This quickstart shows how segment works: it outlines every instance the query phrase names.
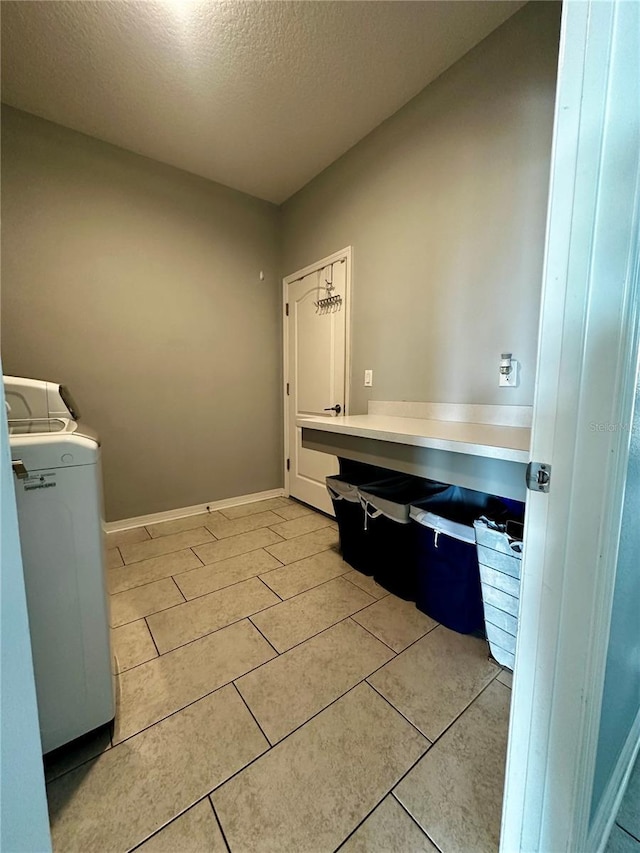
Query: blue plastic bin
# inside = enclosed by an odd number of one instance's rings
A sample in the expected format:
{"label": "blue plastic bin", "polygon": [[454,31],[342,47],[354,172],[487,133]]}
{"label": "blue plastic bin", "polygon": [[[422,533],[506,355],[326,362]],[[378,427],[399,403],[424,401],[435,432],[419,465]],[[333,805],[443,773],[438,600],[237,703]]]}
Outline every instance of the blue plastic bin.
{"label": "blue plastic bin", "polygon": [[417,568],[417,587],[416,604],[419,609],[445,626],[460,633],[470,633],[483,628],[484,621],[480,576],[473,523],[480,515],[493,516],[503,514],[506,506],[497,498],[456,486],[450,486],[445,491],[412,505],[410,511],[413,527]]}
{"label": "blue plastic bin", "polygon": [[368,538],[366,534],[364,520],[364,510],[359,497],[359,487],[370,482],[383,482],[387,479],[392,479],[394,475],[381,468],[365,465],[350,465],[343,474],[326,477],[326,487],[331,498],[339,531],[341,556],[353,568],[366,575],[373,575],[373,570],[368,549]]}
{"label": "blue plastic bin", "polygon": [[404,475],[378,483],[371,483],[359,489],[360,498],[364,508],[368,556],[375,580],[386,589],[404,599],[415,601],[417,592],[417,569],[413,533],[409,515],[411,504],[443,491],[447,488],[444,484]]}

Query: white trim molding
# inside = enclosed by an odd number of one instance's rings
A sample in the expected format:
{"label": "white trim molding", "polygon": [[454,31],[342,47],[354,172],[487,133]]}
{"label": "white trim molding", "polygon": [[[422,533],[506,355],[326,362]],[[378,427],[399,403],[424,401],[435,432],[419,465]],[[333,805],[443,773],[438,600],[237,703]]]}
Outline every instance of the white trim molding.
{"label": "white trim molding", "polygon": [[206,512],[219,510],[254,502],[285,496],[284,488],[277,489],[220,500],[137,517],[129,518],[111,522],[105,522],[104,527],[105,532],[121,531],[156,523],[188,517]]}
{"label": "white trim molding", "polygon": [[[500,849],[503,853],[543,851],[591,853],[589,826],[629,448],[630,430],[614,427],[632,423],[640,325],[638,288],[640,189],[640,160],[637,149],[640,39],[640,5],[616,0],[608,4],[594,1],[564,3],[553,146],[531,451],[532,459],[552,465],[550,493],[530,492],[527,502],[519,620]],[[598,431],[603,422],[615,429]]]}

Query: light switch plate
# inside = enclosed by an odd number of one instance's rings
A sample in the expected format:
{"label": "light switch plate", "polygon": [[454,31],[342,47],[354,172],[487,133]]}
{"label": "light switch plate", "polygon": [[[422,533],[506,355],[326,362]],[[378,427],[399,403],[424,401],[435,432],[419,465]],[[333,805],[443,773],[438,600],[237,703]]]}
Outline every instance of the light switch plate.
{"label": "light switch plate", "polygon": [[373,383],[373,371],[368,369],[364,371],[364,387],[372,387]]}

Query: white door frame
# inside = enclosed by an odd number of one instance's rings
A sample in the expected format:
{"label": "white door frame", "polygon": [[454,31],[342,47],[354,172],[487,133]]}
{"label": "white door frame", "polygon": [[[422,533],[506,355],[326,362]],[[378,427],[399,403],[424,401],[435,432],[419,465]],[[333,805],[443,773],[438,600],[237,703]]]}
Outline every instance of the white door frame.
{"label": "white door frame", "polygon": [[286,310],[288,298],[288,285],[310,274],[341,260],[345,259],[345,298],[344,302],[345,318],[345,384],[344,415],[348,415],[350,406],[351,368],[351,336],[352,266],[352,246],[346,247],[283,278],[282,289],[283,296],[282,305],[283,345],[283,408],[284,454],[283,464],[284,472],[284,489],[286,496],[290,494],[289,489],[290,473],[287,469],[287,461],[290,457],[290,448],[288,424],[289,410],[289,397],[287,393],[287,384],[289,380],[289,340]]}
{"label": "white door frame", "polygon": [[[639,282],[640,166],[637,149],[639,87],[638,82],[639,8],[637,3],[568,2],[564,4],[553,146],[531,459],[552,464],[550,493],[531,492],[528,496],[520,612],[500,851],[591,852],[602,848],[612,815],[602,814],[588,832],[630,435],[624,428],[598,430],[597,423],[631,424],[639,329]],[[615,794],[609,797],[609,810],[614,808]]]}

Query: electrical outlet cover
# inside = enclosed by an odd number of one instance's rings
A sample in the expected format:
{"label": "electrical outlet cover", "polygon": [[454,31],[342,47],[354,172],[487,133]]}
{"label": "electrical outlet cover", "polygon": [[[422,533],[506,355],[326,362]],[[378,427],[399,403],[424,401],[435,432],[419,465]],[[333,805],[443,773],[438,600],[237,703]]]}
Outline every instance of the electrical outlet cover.
{"label": "electrical outlet cover", "polygon": [[512,367],[510,374],[506,375],[499,373],[499,387],[518,387],[519,381],[519,362],[513,359],[511,363]]}

